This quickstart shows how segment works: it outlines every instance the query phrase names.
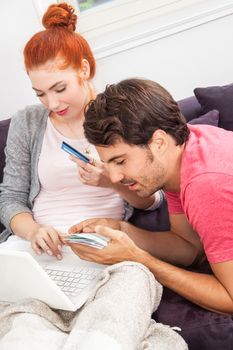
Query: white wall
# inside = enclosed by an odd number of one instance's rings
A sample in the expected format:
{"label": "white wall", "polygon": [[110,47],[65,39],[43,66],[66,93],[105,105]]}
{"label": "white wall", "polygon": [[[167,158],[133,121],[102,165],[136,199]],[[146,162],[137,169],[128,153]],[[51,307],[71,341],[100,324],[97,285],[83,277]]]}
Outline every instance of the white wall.
{"label": "white wall", "polygon": [[18,109],[37,101],[33,93],[27,76],[24,70],[23,59],[23,49],[26,42],[35,32],[40,30],[39,20],[32,1],[30,0],[0,0],[0,7],[1,18],[0,25],[0,63],[0,97],[1,101],[0,108],[0,119],[3,119],[9,116]]}
{"label": "white wall", "polygon": [[[95,38],[89,34],[84,33],[94,49],[97,57],[97,74],[94,82],[97,90],[102,90],[107,83],[115,82],[128,77],[144,77],[156,80],[163,85],[178,99],[191,95],[194,88],[198,86],[219,85],[233,82],[233,50],[231,42],[231,34],[233,30],[233,5],[229,6],[223,10],[216,10],[210,15],[203,16],[203,6],[195,20],[188,19],[187,13],[182,25],[178,26],[170,26],[173,30],[157,30],[156,35],[151,36],[150,40],[140,40],[135,44],[129,39],[127,45],[107,45],[106,50],[97,46]],[[29,80],[24,70],[22,52],[24,45],[34,32],[40,30],[40,26],[35,8],[33,4],[37,0],[0,0],[0,7],[1,18],[0,29],[1,60],[0,71],[1,82],[0,87],[1,104],[0,111],[0,119],[3,119],[28,104],[36,103],[37,100],[31,88]],[[217,4],[221,7],[226,2],[233,4],[230,0],[209,0],[204,1],[196,1],[196,3]],[[130,27],[125,27],[120,31],[114,32],[115,37],[119,35],[126,37],[130,31]],[[153,32],[152,28],[155,24],[152,19],[141,24]],[[109,35],[103,33],[102,37],[98,35],[98,43],[104,41]],[[109,51],[110,46],[115,48]]]}
{"label": "white wall", "polygon": [[[92,33],[86,32],[98,58],[98,69],[95,81],[97,87],[102,90],[107,83],[134,76],[152,79],[163,85],[171,92],[177,100],[191,95],[196,86],[221,85],[233,82],[233,47],[230,41],[230,37],[233,30],[233,0],[181,0],[179,1],[166,1],[167,5],[161,6],[164,1],[159,1],[159,7],[153,9],[148,13],[144,13],[144,18],[140,22],[140,15],[138,21],[132,25],[115,30],[115,36],[99,24],[99,32],[103,29],[102,41]],[[149,0],[145,0],[149,5]]]}
{"label": "white wall", "polygon": [[170,91],[177,100],[191,95],[195,87],[213,85],[221,85],[229,83],[233,83],[233,48],[230,37],[233,32],[233,14],[199,26],[188,30],[183,31],[156,41],[133,48],[105,58],[99,59],[97,75],[95,81],[96,86],[101,90],[108,83],[117,81],[129,77],[145,77],[157,81]]}

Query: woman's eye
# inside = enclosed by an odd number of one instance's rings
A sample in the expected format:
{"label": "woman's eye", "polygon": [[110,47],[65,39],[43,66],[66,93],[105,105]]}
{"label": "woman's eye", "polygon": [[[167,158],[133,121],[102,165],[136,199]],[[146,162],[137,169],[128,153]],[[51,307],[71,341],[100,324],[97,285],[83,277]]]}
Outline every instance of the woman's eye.
{"label": "woman's eye", "polygon": [[56,91],[57,93],[61,93],[61,92],[65,91],[66,88],[65,87],[57,90]]}
{"label": "woman's eye", "polygon": [[44,96],[44,93],[36,93],[36,96],[40,98]]}

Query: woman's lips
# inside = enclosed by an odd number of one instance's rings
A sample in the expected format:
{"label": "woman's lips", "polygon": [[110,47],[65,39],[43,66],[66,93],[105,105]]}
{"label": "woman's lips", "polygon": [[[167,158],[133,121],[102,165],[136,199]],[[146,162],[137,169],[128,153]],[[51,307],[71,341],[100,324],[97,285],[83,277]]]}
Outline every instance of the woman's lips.
{"label": "woman's lips", "polygon": [[67,107],[66,109],[58,111],[55,113],[58,114],[60,116],[64,116],[68,111],[69,108]]}

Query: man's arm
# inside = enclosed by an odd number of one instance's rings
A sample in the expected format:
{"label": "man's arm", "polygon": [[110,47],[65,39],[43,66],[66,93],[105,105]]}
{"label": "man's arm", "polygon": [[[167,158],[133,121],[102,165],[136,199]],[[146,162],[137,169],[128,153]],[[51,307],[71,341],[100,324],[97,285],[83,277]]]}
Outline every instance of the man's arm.
{"label": "man's arm", "polygon": [[120,224],[120,230],[127,233],[130,238],[135,242],[137,246],[154,256],[160,259],[176,265],[185,266],[189,266],[199,261],[203,258],[204,254],[203,248],[198,235],[192,228],[183,214],[178,214],[174,215],[170,215],[170,223],[171,227],[170,231],[154,232],[143,230],[123,221]]}
{"label": "man's arm", "polygon": [[137,246],[154,256],[160,259],[179,266],[189,266],[199,261],[204,255],[202,246],[198,236],[193,230],[191,226],[189,225],[185,216],[181,214],[170,216],[171,227],[171,231],[153,232],[138,228],[127,222],[123,221],[118,221],[113,219],[103,218],[89,219],[77,224],[70,228],[69,233],[82,232],[94,232],[97,225],[107,226],[113,229],[123,231],[135,242]]}
{"label": "man's arm", "polygon": [[[110,238],[110,243],[104,249],[100,250],[77,244],[70,244],[73,251],[82,259],[105,264],[112,264],[123,261],[133,261],[141,263],[148,267],[160,283],[176,292],[191,301],[205,308],[216,312],[233,314],[233,282],[231,277],[233,270],[233,261],[216,264],[212,264],[212,268],[215,276],[191,272],[156,258],[140,248],[130,239],[128,235],[121,231],[111,229],[107,227],[97,226],[96,232]],[[176,251],[176,245],[172,248]]]}
{"label": "man's arm", "polygon": [[151,256],[148,253],[142,252],[136,261],[142,263],[149,268],[159,282],[163,285],[169,288],[196,304],[211,311],[233,314],[233,283],[231,278],[233,271],[233,261],[225,262],[211,265],[214,275],[210,275],[192,272],[169,264]]}

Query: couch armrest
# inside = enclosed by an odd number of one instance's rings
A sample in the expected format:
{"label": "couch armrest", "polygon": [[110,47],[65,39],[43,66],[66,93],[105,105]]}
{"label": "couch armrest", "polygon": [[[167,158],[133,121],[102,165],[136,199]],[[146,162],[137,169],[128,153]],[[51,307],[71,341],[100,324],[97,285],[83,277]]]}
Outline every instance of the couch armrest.
{"label": "couch armrest", "polygon": [[[3,171],[5,164],[5,155],[4,151],[6,143],[7,136],[10,123],[10,119],[0,120],[0,183],[2,182],[3,176]],[[2,232],[5,228],[0,221],[0,232]]]}
{"label": "couch armrest", "polygon": [[0,183],[2,182],[3,176],[3,171],[5,164],[5,155],[4,150],[5,148],[8,131],[11,119],[0,120]]}

